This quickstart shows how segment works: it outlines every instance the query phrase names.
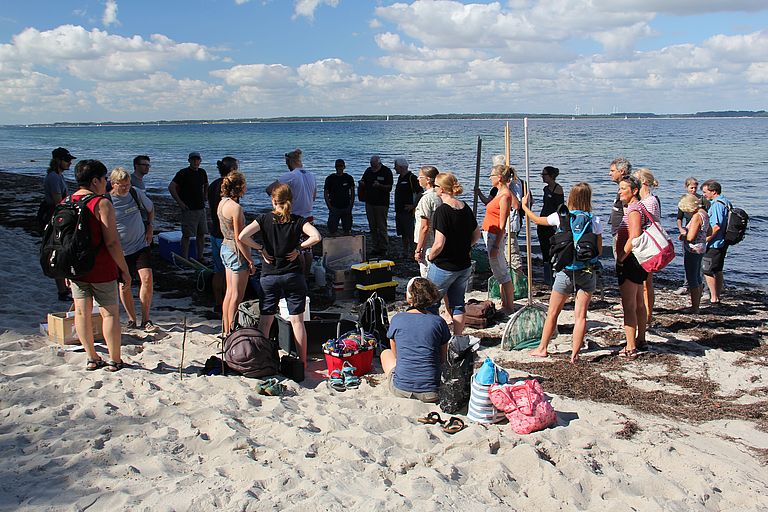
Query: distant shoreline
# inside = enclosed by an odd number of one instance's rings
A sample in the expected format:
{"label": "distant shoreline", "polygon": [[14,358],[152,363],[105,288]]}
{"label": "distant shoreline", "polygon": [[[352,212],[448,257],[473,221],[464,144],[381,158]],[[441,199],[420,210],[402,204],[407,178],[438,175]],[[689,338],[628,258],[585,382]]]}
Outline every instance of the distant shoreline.
{"label": "distant shoreline", "polygon": [[730,111],[709,111],[681,114],[664,114],[629,112],[606,114],[537,114],[503,113],[447,114],[417,115],[361,115],[339,116],[295,116],[264,118],[199,119],[183,120],[165,120],[120,122],[112,121],[90,122],[65,122],[3,125],[7,127],[67,127],[126,126],[232,124],[290,123],[313,122],[347,122],[441,120],[503,120],[528,118],[533,119],[575,120],[588,119],[614,119],[618,120],[641,119],[697,119],[750,118],[768,118],[768,114],[765,110],[753,111]]}

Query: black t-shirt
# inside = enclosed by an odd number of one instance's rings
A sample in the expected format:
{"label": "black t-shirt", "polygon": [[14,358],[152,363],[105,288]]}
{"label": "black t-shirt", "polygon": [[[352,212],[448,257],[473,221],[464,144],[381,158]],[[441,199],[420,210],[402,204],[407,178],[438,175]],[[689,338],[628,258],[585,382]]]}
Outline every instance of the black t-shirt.
{"label": "black t-shirt", "polygon": [[395,186],[394,207],[396,212],[402,211],[404,205],[415,205],[416,201],[417,195],[423,193],[423,189],[418,183],[418,179],[410,170],[407,174],[399,175]]}
{"label": "black t-shirt", "polygon": [[433,219],[435,231],[440,231],[445,237],[445,244],[441,252],[432,262],[442,270],[453,271],[463,270],[471,266],[470,252],[473,233],[478,226],[471,208],[465,203],[463,209],[457,210],[444,203],[436,209]]}
{"label": "black t-shirt", "polygon": [[172,181],[178,184],[179,189],[178,192],[180,198],[189,209],[194,210],[204,209],[205,205],[205,195],[208,182],[206,171],[200,167],[196,171],[188,167],[177,172]]}
{"label": "black t-shirt", "polygon": [[624,214],[624,206],[621,200],[618,192],[617,192],[612,208],[610,216],[610,221],[612,236],[616,234],[622,221]]}
{"label": "black t-shirt", "polygon": [[324,188],[328,194],[330,205],[335,208],[346,209],[350,207],[355,188],[355,181],[349,174],[343,173],[340,175],[333,173],[326,178]]}
{"label": "black t-shirt", "polygon": [[224,179],[220,177],[210,184],[207,191],[208,197],[208,202],[210,210],[210,215],[212,222],[211,236],[216,238],[223,239],[224,237],[221,231],[219,220],[217,212],[219,204],[221,200],[221,185]]}
{"label": "black t-shirt", "polygon": [[264,261],[262,265],[261,275],[283,275],[291,273],[304,273],[300,257],[293,261],[288,261],[285,256],[299,247],[303,227],[306,222],[306,218],[291,214],[291,221],[283,224],[276,222],[274,215],[270,212],[257,215],[255,219],[259,224],[266,252],[274,257],[274,263],[270,264]]}
{"label": "black t-shirt", "polygon": [[[389,206],[390,200],[390,191],[393,184],[393,172],[387,167],[382,165],[376,173],[371,167],[366,170],[362,178],[365,188],[366,203],[376,206]],[[386,187],[386,189],[372,187],[374,181]]]}

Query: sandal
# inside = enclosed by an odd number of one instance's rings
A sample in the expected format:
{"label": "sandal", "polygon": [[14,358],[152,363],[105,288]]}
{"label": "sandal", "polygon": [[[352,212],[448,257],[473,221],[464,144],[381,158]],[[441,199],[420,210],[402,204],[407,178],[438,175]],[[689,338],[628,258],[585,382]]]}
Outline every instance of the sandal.
{"label": "sandal", "polygon": [[260,393],[267,396],[279,396],[283,394],[285,390],[284,386],[276,379],[272,378],[273,379],[269,379],[262,385]]}
{"label": "sandal", "polygon": [[454,416],[449,419],[447,423],[442,430],[447,433],[452,435],[459,432],[465,428],[465,424],[462,419]]}
{"label": "sandal", "polygon": [[137,324],[135,321],[131,320],[130,320],[126,323],[125,328],[128,329],[137,329]]}
{"label": "sandal", "polygon": [[439,413],[433,411],[429,413],[423,418],[418,418],[417,422],[424,424],[438,424],[443,425],[447,421],[442,419]]}
{"label": "sandal", "polygon": [[336,391],[342,392],[346,390],[345,382],[344,377],[341,370],[335,368],[329,375],[328,386],[332,389]]}
{"label": "sandal", "polygon": [[86,371],[94,371],[101,368],[105,366],[105,362],[102,358],[92,359],[88,358],[86,365]]}
{"label": "sandal", "polygon": [[341,371],[343,376],[344,386],[347,389],[355,389],[359,387],[360,383],[360,378],[353,373],[358,370],[347,361],[345,361],[342,367]]}
{"label": "sandal", "polygon": [[141,326],[141,328],[144,332],[149,333],[157,332],[158,328],[156,325],[155,326],[151,320],[146,320],[148,321],[143,322]]}
{"label": "sandal", "polygon": [[639,354],[637,349],[628,350],[625,348],[618,352],[619,357],[630,360],[634,360],[638,358]]}
{"label": "sandal", "polygon": [[122,360],[116,362],[116,361],[110,359],[105,363],[104,368],[106,371],[111,372],[116,372],[120,370],[125,366]]}

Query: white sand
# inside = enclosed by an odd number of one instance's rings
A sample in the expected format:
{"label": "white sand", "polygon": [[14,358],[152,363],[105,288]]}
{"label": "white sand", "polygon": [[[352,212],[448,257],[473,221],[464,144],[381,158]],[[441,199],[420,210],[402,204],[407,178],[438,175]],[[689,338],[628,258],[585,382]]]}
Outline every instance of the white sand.
{"label": "white sand", "polygon": [[[157,308],[167,306],[193,311],[189,300],[156,297],[153,317],[164,333],[142,339],[124,336],[124,359],[134,367],[115,373],[84,371],[85,354],[60,352],[36,331],[48,308],[56,307],[54,283],[40,275],[33,238],[19,231],[0,228],[5,249],[0,258],[0,510],[302,510],[428,510],[764,510],[768,508],[768,471],[755,456],[754,448],[768,449],[768,434],[743,421],[721,421],[698,425],[637,413],[627,408],[552,396],[559,425],[542,432],[519,437],[506,426],[473,425],[453,436],[415,421],[436,407],[390,396],[382,384],[335,394],[322,382],[324,362],[314,362],[309,380],[301,385],[288,382],[292,394],[278,398],[255,395],[251,380],[234,377],[197,377],[190,372],[179,380],[182,312]],[[708,350],[703,358],[681,358],[686,372],[729,381],[723,392],[749,385],[751,375],[768,382],[768,367],[733,365],[739,354]],[[190,314],[185,366],[200,366],[214,351],[218,324]],[[653,365],[637,365],[615,377],[632,380],[642,387],[653,381]],[[637,423],[641,430],[628,441],[615,436],[628,419]],[[590,321],[616,325],[615,319],[590,314]],[[506,359],[530,360],[528,355],[503,353]],[[561,336],[557,345],[567,352],[569,337]],[[501,354],[497,347],[483,352]]]}

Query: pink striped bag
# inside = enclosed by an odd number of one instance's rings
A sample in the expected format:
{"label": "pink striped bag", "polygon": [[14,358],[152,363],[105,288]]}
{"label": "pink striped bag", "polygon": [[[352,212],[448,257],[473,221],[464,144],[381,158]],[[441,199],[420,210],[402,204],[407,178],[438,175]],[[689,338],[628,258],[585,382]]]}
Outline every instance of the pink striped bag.
{"label": "pink striped bag", "polygon": [[650,225],[645,228],[640,236],[632,240],[632,252],[645,271],[649,272],[656,272],[666,267],[675,258],[675,252],[672,240],[663,228],[656,222],[642,203],[640,205],[644,211],[646,216],[650,221]]}
{"label": "pink striped bag", "polygon": [[489,391],[489,396],[494,406],[505,413],[513,430],[519,434],[526,434],[547,428],[556,422],[556,413],[553,407],[545,398],[541,386],[537,380],[530,379],[511,384],[500,385],[496,384],[492,385]]}

